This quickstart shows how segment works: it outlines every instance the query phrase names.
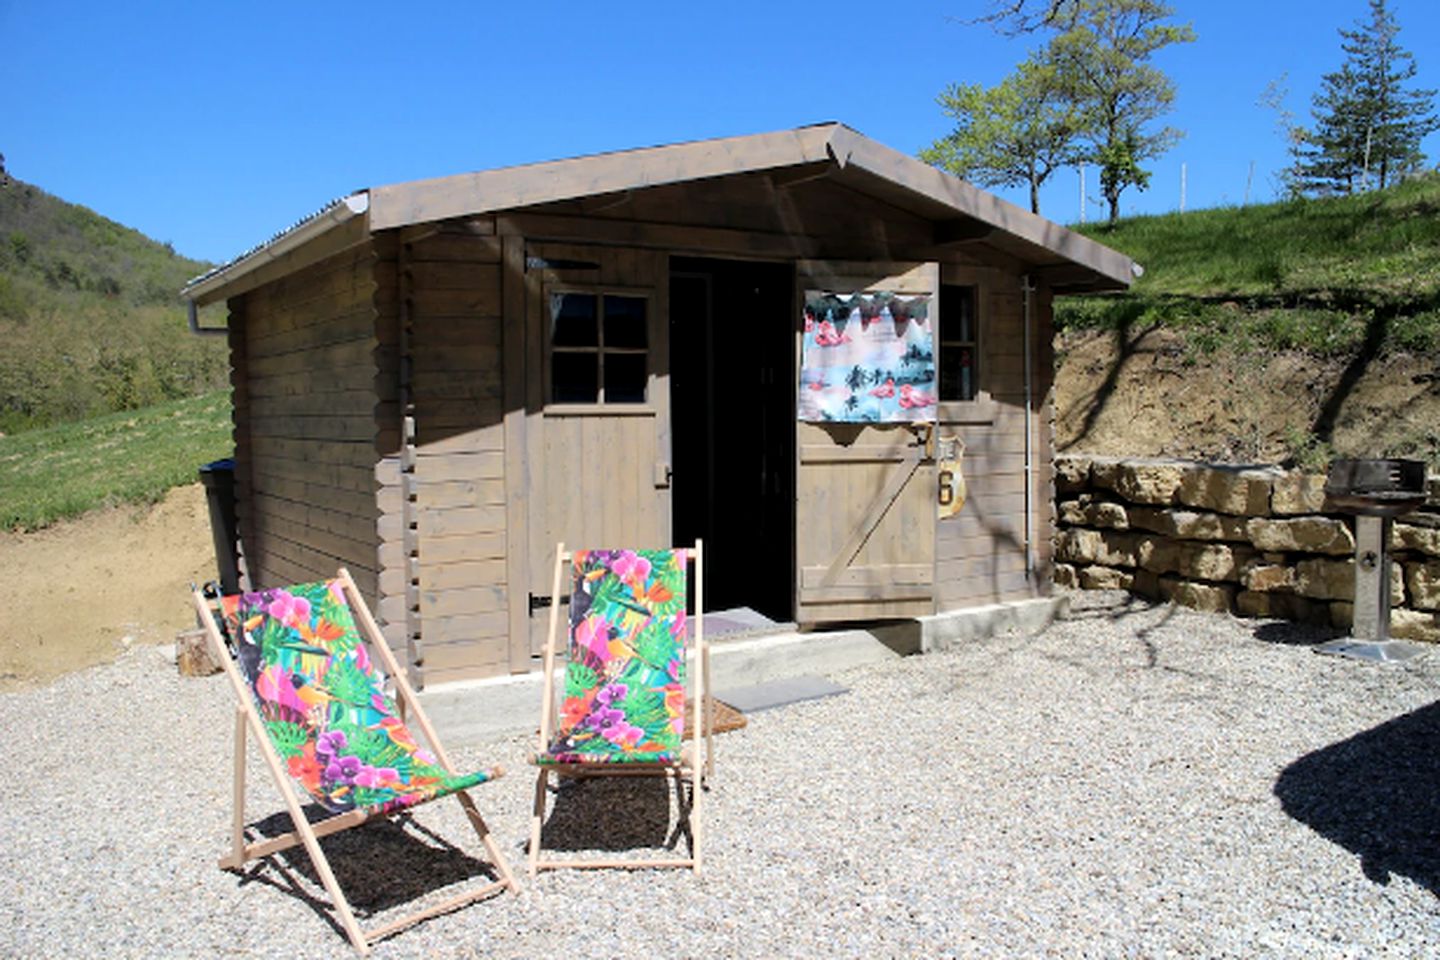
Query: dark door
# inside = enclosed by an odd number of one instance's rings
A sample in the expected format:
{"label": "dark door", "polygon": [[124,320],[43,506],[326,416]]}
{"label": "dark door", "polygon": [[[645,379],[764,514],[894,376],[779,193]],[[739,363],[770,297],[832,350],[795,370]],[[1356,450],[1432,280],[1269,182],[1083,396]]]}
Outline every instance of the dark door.
{"label": "dark door", "polygon": [[677,544],[705,539],[707,609],[751,608],[778,622],[793,620],[794,532],[794,352],[793,268],[787,264],[676,257],[671,260],[670,323],[673,484],[673,528]]}

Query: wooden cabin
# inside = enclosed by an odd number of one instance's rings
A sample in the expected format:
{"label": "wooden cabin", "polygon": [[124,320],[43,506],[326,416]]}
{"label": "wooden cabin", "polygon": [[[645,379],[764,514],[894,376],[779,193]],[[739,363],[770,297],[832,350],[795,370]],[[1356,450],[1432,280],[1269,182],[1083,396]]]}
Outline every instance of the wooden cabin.
{"label": "wooden cabin", "polygon": [[[251,585],[271,585],[319,578],[347,565],[417,677],[428,683],[533,670],[546,620],[554,546],[659,546],[705,538],[707,609],[749,607],[776,621],[806,624],[909,618],[1048,593],[1052,518],[1052,297],[1064,293],[1124,289],[1139,269],[1126,257],[835,123],[771,133],[634,150],[372,188],[346,197],[184,288],[190,307],[227,302],[240,545]],[[824,349],[900,339],[906,356],[867,367]]]}

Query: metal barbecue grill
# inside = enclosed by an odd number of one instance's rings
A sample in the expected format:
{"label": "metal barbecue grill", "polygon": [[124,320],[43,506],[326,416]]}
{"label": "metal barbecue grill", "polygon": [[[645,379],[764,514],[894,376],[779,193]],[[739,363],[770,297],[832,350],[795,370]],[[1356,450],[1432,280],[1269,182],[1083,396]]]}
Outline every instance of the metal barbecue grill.
{"label": "metal barbecue grill", "polygon": [[1389,548],[1392,519],[1413,510],[1425,503],[1425,462],[1397,459],[1336,459],[1331,465],[1324,490],[1332,507],[1355,515],[1355,595],[1351,638],[1335,640],[1317,647],[1319,652],[1375,661],[1405,660],[1424,651],[1424,647],[1389,637],[1391,598],[1391,562]]}

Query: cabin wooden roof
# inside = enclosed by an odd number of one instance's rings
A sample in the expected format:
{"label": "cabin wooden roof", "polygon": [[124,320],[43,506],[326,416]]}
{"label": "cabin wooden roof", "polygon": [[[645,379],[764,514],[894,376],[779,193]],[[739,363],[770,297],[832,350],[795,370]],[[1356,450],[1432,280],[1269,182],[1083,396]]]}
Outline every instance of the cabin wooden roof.
{"label": "cabin wooden roof", "polygon": [[[629,150],[375,187],[337,203],[236,259],[189,283],[181,296],[203,305],[244,290],[246,276],[302,246],[333,247],[337,240],[323,236],[343,229],[351,237],[417,225],[519,211],[537,218],[530,223],[553,224],[558,217],[581,217],[618,224],[636,220],[700,229],[748,231],[777,236],[848,231],[850,257],[937,259],[959,246],[976,259],[1004,263],[1037,276],[1058,292],[1124,289],[1139,272],[1131,258],[867,137],[837,122],[782,131]],[[795,256],[833,255],[838,248],[796,245]]]}

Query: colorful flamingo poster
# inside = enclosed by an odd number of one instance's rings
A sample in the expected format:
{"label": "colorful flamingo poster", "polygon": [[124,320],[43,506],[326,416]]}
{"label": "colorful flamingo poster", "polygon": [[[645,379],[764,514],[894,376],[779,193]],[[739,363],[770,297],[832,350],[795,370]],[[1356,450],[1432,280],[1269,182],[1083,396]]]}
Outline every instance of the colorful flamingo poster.
{"label": "colorful flamingo poster", "polygon": [[936,381],[931,294],[902,295],[885,292],[841,293],[814,290],[806,292],[798,409],[800,420],[810,422],[923,422],[936,420]]}

